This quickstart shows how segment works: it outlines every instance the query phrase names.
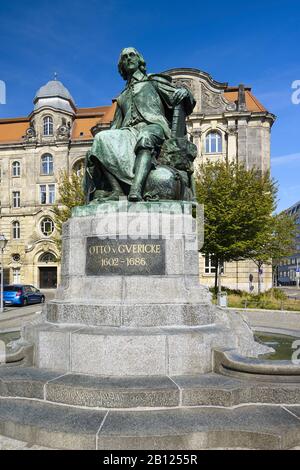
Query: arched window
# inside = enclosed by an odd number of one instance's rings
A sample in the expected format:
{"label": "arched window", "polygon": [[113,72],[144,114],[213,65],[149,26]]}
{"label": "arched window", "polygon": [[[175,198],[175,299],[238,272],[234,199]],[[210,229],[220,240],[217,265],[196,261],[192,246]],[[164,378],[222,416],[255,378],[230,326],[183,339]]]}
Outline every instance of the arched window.
{"label": "arched window", "polygon": [[77,176],[79,176],[83,175],[85,167],[85,160],[83,159],[76,161],[75,164],[73,166],[73,171],[76,172]]}
{"label": "arched window", "polygon": [[20,171],[21,165],[19,161],[14,161],[12,164],[12,176],[15,177],[20,177]]}
{"label": "arched window", "polygon": [[20,223],[18,221],[14,221],[12,225],[13,229],[13,239],[20,239]]}
{"label": "arched window", "polygon": [[53,173],[53,157],[52,155],[47,153],[48,154],[44,154],[41,158],[41,174],[44,175],[52,175]]}
{"label": "arched window", "polygon": [[54,224],[51,218],[47,217],[43,219],[42,220],[40,225],[41,229],[41,233],[42,232],[44,236],[49,236],[53,233],[54,229]]}
{"label": "arched window", "polygon": [[206,137],[205,144],[205,149],[206,153],[221,153],[222,151],[222,138],[220,134],[220,133],[213,131],[214,132],[209,132]]}
{"label": "arched window", "polygon": [[44,253],[40,256],[38,261],[40,262],[44,262],[46,263],[51,262],[55,262],[57,261],[56,257],[53,253],[49,252],[45,252],[47,253]]}
{"label": "arched window", "polygon": [[46,116],[43,120],[43,132],[44,136],[48,136],[53,135],[53,120],[51,116]]}

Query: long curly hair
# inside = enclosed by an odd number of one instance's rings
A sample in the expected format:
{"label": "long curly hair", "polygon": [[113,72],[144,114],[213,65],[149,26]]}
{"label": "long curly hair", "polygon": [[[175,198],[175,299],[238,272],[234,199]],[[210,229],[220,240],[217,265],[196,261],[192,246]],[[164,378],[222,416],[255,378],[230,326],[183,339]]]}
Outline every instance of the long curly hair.
{"label": "long curly hair", "polygon": [[125,50],[131,49],[137,54],[139,61],[139,70],[144,73],[146,73],[146,63],[142,55],[136,49],[132,47],[127,47],[129,48],[123,48],[120,54],[118,64],[118,70],[120,74],[124,80],[127,80],[127,74],[124,67],[123,60],[122,56]]}

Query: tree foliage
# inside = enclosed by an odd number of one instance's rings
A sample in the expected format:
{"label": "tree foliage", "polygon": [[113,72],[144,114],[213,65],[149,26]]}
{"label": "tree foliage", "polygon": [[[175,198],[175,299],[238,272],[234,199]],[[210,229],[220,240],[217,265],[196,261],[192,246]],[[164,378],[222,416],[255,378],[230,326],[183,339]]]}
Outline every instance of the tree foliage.
{"label": "tree foliage", "polygon": [[280,214],[275,214],[272,218],[272,229],[255,249],[250,257],[254,261],[258,268],[258,276],[259,282],[258,291],[260,294],[260,276],[262,264],[273,264],[274,270],[276,271],[280,259],[291,255],[296,251],[295,243],[297,232],[297,224],[294,216],[292,216],[285,212],[278,213]]}
{"label": "tree foliage", "polygon": [[67,221],[71,217],[72,208],[78,206],[85,204],[85,197],[84,192],[82,186],[82,175],[72,172],[69,176],[66,171],[61,171],[59,176],[58,187],[59,196],[58,201],[54,207],[56,230],[57,228],[58,235],[55,240],[58,249],[61,250],[61,239],[62,227],[63,223]]}
{"label": "tree foliage", "polygon": [[204,245],[201,251],[206,254],[213,254],[217,272],[221,263],[246,259],[250,258],[254,251],[259,248],[272,232],[273,222],[272,214],[275,209],[276,203],[277,185],[271,178],[268,172],[264,173],[254,168],[249,170],[239,163],[217,162],[207,162],[200,167],[196,181],[196,189],[198,202],[204,205]]}
{"label": "tree foliage", "polygon": [[272,216],[272,229],[261,241],[253,252],[251,257],[258,265],[274,263],[278,262],[282,258],[291,255],[295,250],[295,239],[297,231],[297,226],[294,217],[284,212]]}

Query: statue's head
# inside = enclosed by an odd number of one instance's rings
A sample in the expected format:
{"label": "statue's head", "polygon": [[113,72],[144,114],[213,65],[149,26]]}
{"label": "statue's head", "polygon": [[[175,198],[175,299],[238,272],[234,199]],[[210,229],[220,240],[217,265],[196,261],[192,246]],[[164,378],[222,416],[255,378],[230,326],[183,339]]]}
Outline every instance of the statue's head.
{"label": "statue's head", "polygon": [[119,72],[124,80],[128,80],[128,76],[132,75],[135,71],[139,69],[144,73],[146,72],[146,64],[144,59],[142,55],[133,47],[132,47],[122,49],[121,53],[119,58],[118,67]]}

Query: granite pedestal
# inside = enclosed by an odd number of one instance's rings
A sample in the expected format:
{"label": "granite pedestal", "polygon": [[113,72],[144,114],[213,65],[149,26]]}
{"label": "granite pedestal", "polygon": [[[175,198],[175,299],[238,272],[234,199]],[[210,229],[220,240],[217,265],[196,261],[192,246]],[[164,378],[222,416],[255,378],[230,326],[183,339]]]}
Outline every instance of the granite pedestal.
{"label": "granite pedestal", "polygon": [[46,305],[42,323],[25,328],[25,337],[35,345],[34,364],[38,367],[66,372],[93,374],[103,376],[143,376],[188,375],[211,372],[213,367],[212,352],[214,348],[234,349],[241,354],[254,356],[265,351],[264,347],[254,341],[252,333],[240,315],[214,307],[208,289],[199,285],[198,243],[200,220],[192,216],[192,207],[190,203],[177,202],[129,204],[125,201],[99,205],[78,207],[63,228],[62,243],[62,277],[56,299]]}

